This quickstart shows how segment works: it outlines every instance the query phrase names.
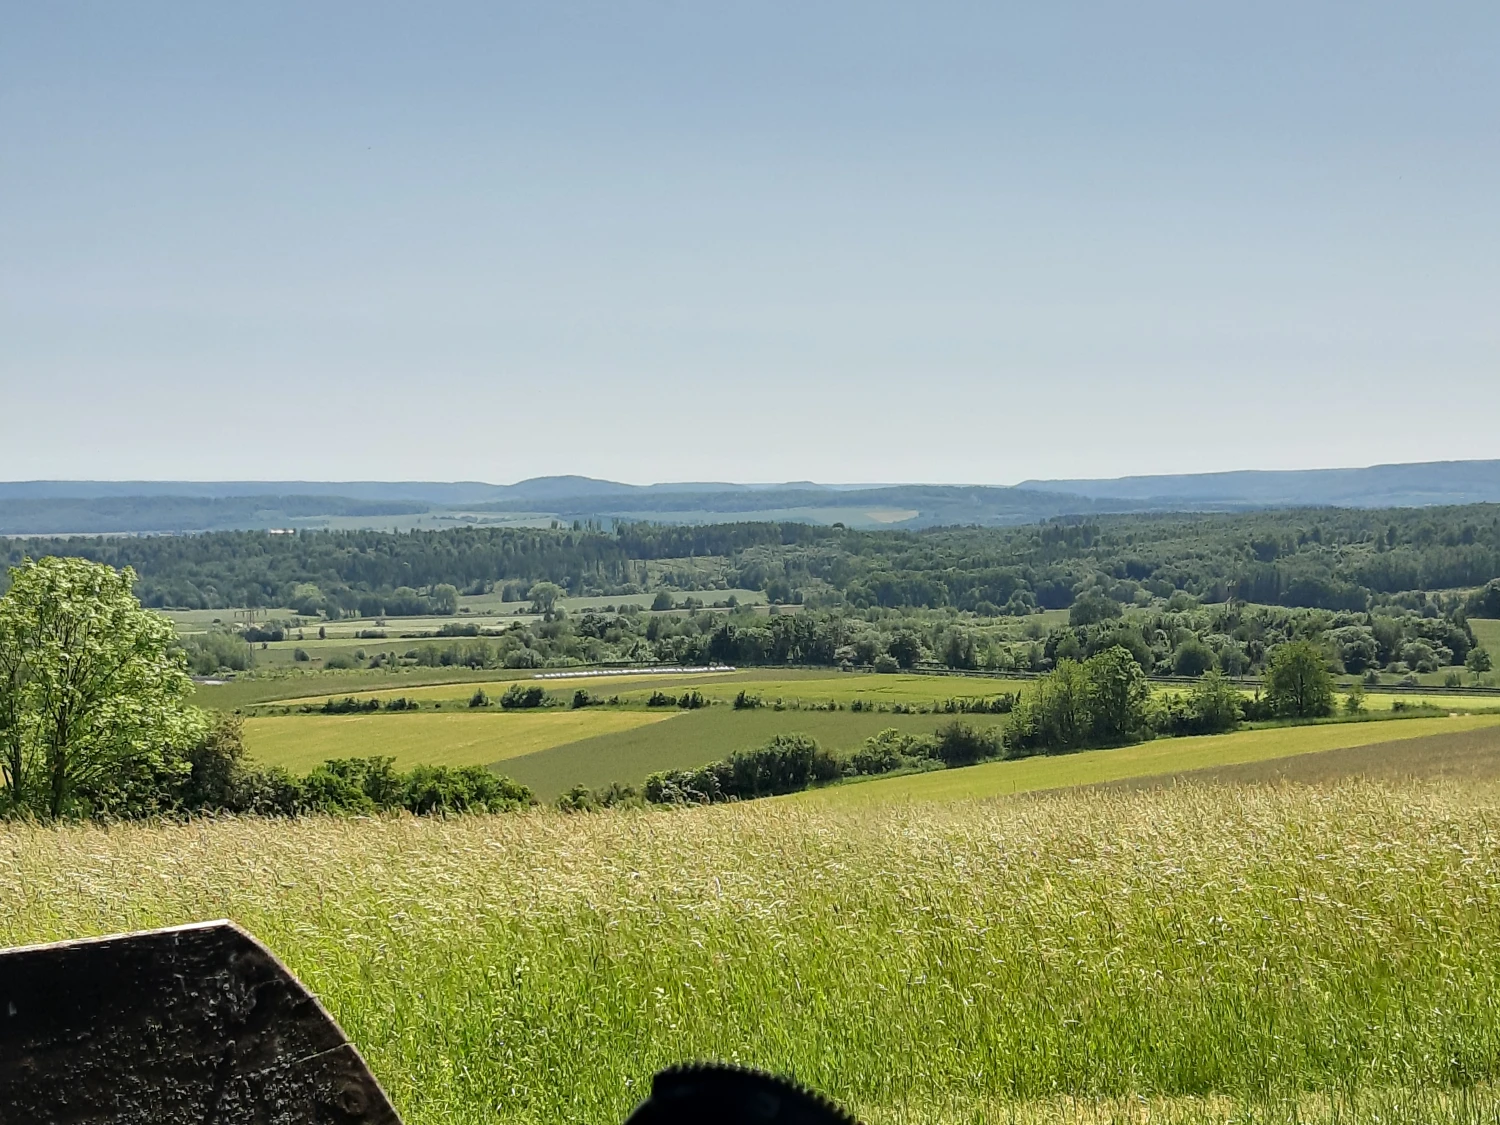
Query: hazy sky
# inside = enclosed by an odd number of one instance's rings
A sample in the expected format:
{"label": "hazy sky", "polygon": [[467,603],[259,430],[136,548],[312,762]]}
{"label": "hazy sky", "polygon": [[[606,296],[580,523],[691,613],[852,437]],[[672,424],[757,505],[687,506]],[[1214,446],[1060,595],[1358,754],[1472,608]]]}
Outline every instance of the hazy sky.
{"label": "hazy sky", "polygon": [[639,482],[682,479],[1011,482],[1030,477],[1342,465],[1500,454],[1500,5],[1426,3],[758,3],[154,4],[5,3],[0,43],[0,477],[513,479],[569,471]]}

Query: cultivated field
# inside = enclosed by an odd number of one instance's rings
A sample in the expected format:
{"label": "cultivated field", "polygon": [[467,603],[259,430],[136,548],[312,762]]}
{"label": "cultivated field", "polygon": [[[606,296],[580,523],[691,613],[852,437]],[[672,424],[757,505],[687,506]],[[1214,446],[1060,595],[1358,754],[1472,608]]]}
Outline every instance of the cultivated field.
{"label": "cultivated field", "polygon": [[1500,714],[1278,727],[1191,738],[1163,738],[1126,747],[985,763],[961,769],[883,778],[802,792],[783,799],[847,805],[932,801],[995,796],[1176,773],[1380,743],[1395,743],[1424,736],[1481,730],[1500,732]]}
{"label": "cultivated field", "polygon": [[765,802],[680,811],[565,816],[548,812],[439,820],[222,821],[109,827],[0,827],[0,941],[8,945],[229,915],[262,936],[320,994],[369,1059],[411,1125],[621,1121],[658,1065],[707,1055],[788,1071],[850,1104],[871,1122],[1493,1122],[1500,1104],[1500,794],[1488,786],[1387,788],[1355,783],[1326,789],[1196,789],[851,808]]}
{"label": "cultivated field", "polygon": [[393,757],[398,768],[405,770],[417,765],[494,765],[547,748],[649,726],[672,717],[672,712],[615,711],[611,712],[556,711],[496,714],[465,712],[442,713],[400,713],[388,715],[332,715],[252,717],[245,723],[245,739],[255,759],[300,773],[310,771],[328,759],[379,755]]}
{"label": "cultivated field", "polygon": [[[245,690],[279,681],[251,681],[199,689],[202,702],[245,709],[247,748],[256,760],[304,772],[326,759],[380,754],[394,756],[399,764],[492,765],[550,799],[575,785],[638,784],[656,770],[694,767],[758,745],[779,733],[807,733],[833,751],[851,751],[880,730],[891,726],[913,734],[931,733],[955,716],[931,712],[947,700],[992,698],[1002,693],[1030,691],[1033,681],[982,678],[751,669],[726,673],[550,678],[537,681],[532,672],[469,674],[459,682],[419,685],[410,671],[373,677],[361,672],[310,675],[281,682],[292,698],[254,703]],[[878,794],[978,795],[1081,784],[1242,762],[1404,737],[1461,724],[1500,722],[1500,716],[1422,719],[1252,731],[1200,739],[1163,739],[1130,748],[990,765],[954,773],[862,783],[848,800],[886,799]],[[515,682],[538,684],[563,704],[580,688],[618,704],[572,711],[559,707],[537,712],[506,712],[495,706],[470,710],[468,700],[479,689],[493,701]],[[421,704],[417,712],[340,715],[295,713],[348,695],[360,700],[404,698]],[[648,697],[658,691],[674,697],[697,690],[710,704],[696,711],[647,706]],[[1366,699],[1373,718],[1410,697],[1373,694]],[[981,727],[1002,725],[1004,715],[963,715],[964,720]],[[733,710],[732,701],[742,691],[761,700],[759,709]],[[335,686],[340,690],[304,696],[296,689]],[[424,670],[439,678],[451,678],[452,670]],[[389,685],[377,690],[356,690],[373,682]],[[849,710],[854,703],[882,710]],[[927,713],[895,714],[896,707]]]}
{"label": "cultivated field", "polygon": [[[643,704],[654,690],[675,694],[695,690],[711,701],[730,705],[740,691],[760,697],[763,705],[806,706],[831,703],[929,704],[955,698],[987,698],[1020,690],[1033,681],[923,675],[881,675],[824,670],[794,671],[759,668],[728,672],[594,676],[565,676],[555,673],[542,680],[530,671],[484,681],[466,681],[461,685],[435,685],[399,692],[406,697],[423,701],[466,702],[477,686],[496,697],[517,680],[540,685],[553,695],[567,701],[578,688],[604,698],[618,696],[625,705]],[[356,698],[389,697],[390,691],[353,692]],[[341,694],[336,692],[300,701],[318,703]]]}

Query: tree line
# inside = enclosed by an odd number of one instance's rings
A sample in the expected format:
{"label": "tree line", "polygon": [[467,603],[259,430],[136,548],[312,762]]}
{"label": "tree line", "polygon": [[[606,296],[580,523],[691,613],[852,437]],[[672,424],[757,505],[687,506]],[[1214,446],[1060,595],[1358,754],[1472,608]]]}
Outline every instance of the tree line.
{"label": "tree line", "polygon": [[795,523],[735,523],[689,527],[624,522],[612,530],[477,528],[406,532],[306,531],[288,536],[246,531],[163,537],[15,540],[4,548],[12,565],[24,558],[63,553],[134,570],[137,594],[147,606],[194,608],[291,606],[324,616],[441,612],[435,598],[483,591],[551,582],[571,596],[628,594],[711,575],[710,584],[764,590],[772,601],[849,609],[954,609],[983,617],[1024,616],[1038,609],[1062,609],[1091,594],[1125,605],[1147,605],[1181,592],[1204,604],[1238,601],[1340,612],[1366,612],[1411,593],[1482,587],[1500,576],[1500,504],[1400,510],[1307,509],[1229,514],[1127,515],[1063,518],[1017,527],[872,532]]}

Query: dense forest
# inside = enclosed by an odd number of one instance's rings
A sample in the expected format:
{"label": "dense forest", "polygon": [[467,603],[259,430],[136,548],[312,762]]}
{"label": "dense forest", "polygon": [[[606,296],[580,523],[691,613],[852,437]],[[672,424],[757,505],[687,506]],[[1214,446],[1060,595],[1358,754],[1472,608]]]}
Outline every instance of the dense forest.
{"label": "dense forest", "polygon": [[405,533],[312,531],[293,534],[229,531],[190,536],[11,540],[6,549],[11,563],[51,554],[75,555],[137,571],[139,596],[149,606],[195,608],[292,605],[297,600],[327,616],[424,611],[412,594],[448,584],[467,594],[549,580],[572,595],[637,593],[650,588],[755,588],[774,600],[827,607],[954,608],[982,616],[1023,615],[1037,608],[1067,608],[1091,590],[1122,604],[1142,604],[1182,592],[1205,604],[1236,600],[1291,607],[1357,612],[1417,592],[1474,588],[1500,576],[1500,504],[1393,510],[1314,509],[1227,515],[1142,515],[1054,520],[1013,528],[951,528],[923,532],[867,531],[793,523],[736,523],[696,526],[625,524],[607,532],[580,525],[552,530],[473,528]]}
{"label": "dense forest", "polygon": [[[148,607],[284,607],[305,620],[455,613],[462,596],[499,592],[508,601],[528,600],[539,582],[556,594],[617,596],[656,591],[659,603],[690,611],[674,615],[642,614],[626,606],[570,615],[547,606],[544,619],[506,624],[456,623],[441,641],[361,658],[427,664],[535,667],[616,660],[721,661],[742,664],[842,664],[899,667],[934,661],[956,668],[1040,671],[1122,645],[1151,674],[1197,675],[1212,667],[1234,676],[1260,670],[1276,644],[1318,637],[1334,665],[1351,674],[1417,674],[1464,666],[1478,676],[1490,665],[1467,622],[1469,616],[1500,617],[1500,505],[1382,511],[1317,509],[1226,515],[1141,515],[1047,521],[1023,527],[871,532],[796,523],[742,523],[682,527],[635,522],[607,531],[585,525],[549,530],[481,528],[411,532],[221,532],[192,536],[23,540],[8,544],[10,560],[66,553],[136,570],[138,595]],[[254,658],[242,636],[208,636],[192,656],[199,671],[247,666]],[[747,589],[763,591],[772,604],[798,609],[768,617],[696,591]],[[1036,613],[1068,609],[1068,626],[1042,628]]]}

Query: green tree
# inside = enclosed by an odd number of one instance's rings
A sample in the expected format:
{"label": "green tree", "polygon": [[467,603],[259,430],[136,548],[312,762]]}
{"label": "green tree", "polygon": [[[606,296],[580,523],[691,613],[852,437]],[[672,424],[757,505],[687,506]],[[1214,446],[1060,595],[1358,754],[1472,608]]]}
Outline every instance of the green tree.
{"label": "green tree", "polygon": [[1089,717],[1092,737],[1095,742],[1112,743],[1132,740],[1139,737],[1146,727],[1151,688],[1139,664],[1129,650],[1121,646],[1115,646],[1088,659],[1082,666],[1087,683]]}
{"label": "green tree", "polygon": [[1120,604],[1101,591],[1096,589],[1084,592],[1069,608],[1069,625],[1076,627],[1090,625],[1121,616],[1122,610]]}
{"label": "green tree", "polygon": [[429,595],[432,611],[439,615],[452,615],[457,613],[458,607],[458,590],[453,584],[441,583],[432,587]]}
{"label": "green tree", "polygon": [[564,592],[562,588],[556,584],[549,581],[543,581],[535,584],[530,588],[528,595],[531,601],[531,608],[534,613],[550,613]]}
{"label": "green tree", "polygon": [[1266,671],[1267,698],[1276,714],[1301,718],[1327,716],[1333,711],[1333,680],[1323,653],[1310,641],[1297,641],[1283,644],[1272,650]]}
{"label": "green tree", "polygon": [[1178,646],[1173,655],[1173,673],[1180,676],[1199,677],[1215,665],[1215,654],[1195,635],[1187,638]]}
{"label": "green tree", "polygon": [[1469,651],[1466,660],[1466,665],[1470,671],[1476,674],[1482,674],[1488,672],[1492,669],[1492,658],[1486,649],[1481,646],[1476,646]]}
{"label": "green tree", "polygon": [[973,635],[967,632],[955,630],[949,633],[944,647],[944,662],[948,667],[956,669],[972,669],[978,666],[978,655]]}
{"label": "green tree", "polygon": [[181,753],[204,733],[204,715],[185,703],[192,688],[169,621],[142,608],[132,592],[134,574],[80,559],[49,557],[11,569],[9,590],[0,601],[0,725],[6,804],[54,819],[76,809],[107,811],[158,797],[191,769]]}
{"label": "green tree", "polygon": [[914,632],[907,630],[900,630],[892,637],[887,646],[888,653],[902,669],[910,669],[922,656],[922,642]]}
{"label": "green tree", "polygon": [[1211,669],[1200,677],[1188,693],[1188,707],[1196,728],[1201,734],[1233,730],[1241,720],[1243,709],[1240,693],[1228,678],[1216,669]]}

